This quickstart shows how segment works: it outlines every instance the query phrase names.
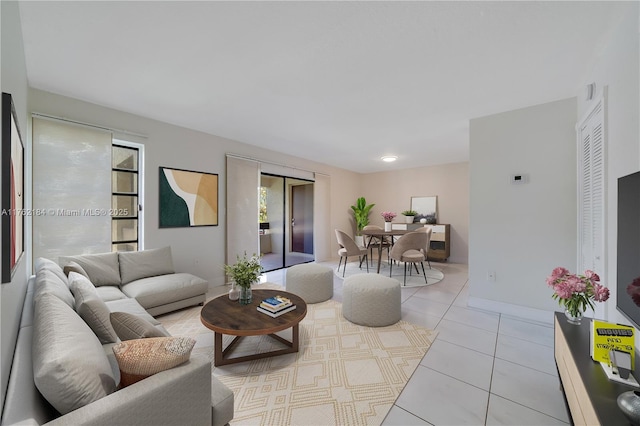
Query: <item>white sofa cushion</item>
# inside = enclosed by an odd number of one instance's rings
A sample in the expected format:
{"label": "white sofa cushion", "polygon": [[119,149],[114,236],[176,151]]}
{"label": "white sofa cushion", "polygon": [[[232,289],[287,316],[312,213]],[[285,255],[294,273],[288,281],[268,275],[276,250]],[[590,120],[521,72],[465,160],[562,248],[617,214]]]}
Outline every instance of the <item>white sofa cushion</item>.
{"label": "white sofa cushion", "polygon": [[64,282],[59,276],[59,275],[47,268],[43,268],[37,273],[34,291],[34,300],[38,299],[45,294],[52,294],[61,300],[71,308],[74,309],[74,298],[70,290],[66,281],[66,276]]}
{"label": "white sofa cushion", "polygon": [[131,298],[127,298],[125,299],[121,299],[110,301],[105,302],[111,312],[126,312],[137,316],[144,319],[149,322],[155,326],[159,326],[162,324],[147,312],[135,299]]}
{"label": "white sofa cushion", "polygon": [[106,304],[98,295],[95,288],[88,278],[75,272],[70,272],[69,277],[69,281],[71,290],[74,295],[76,311],[87,324],[94,332],[102,344],[117,342],[117,335],[110,321],[110,311]]}
{"label": "white sofa cushion", "polygon": [[63,268],[71,262],[75,262],[82,267],[91,281],[95,286],[110,285],[119,286],[121,282],[120,273],[118,262],[118,252],[109,253],[93,254],[70,256],[60,256],[59,263]]}
{"label": "white sofa cushion", "polygon": [[146,309],[201,295],[206,293],[208,285],[207,281],[193,275],[186,273],[177,273],[145,278],[137,280],[122,286],[122,291],[128,296],[135,299]]}
{"label": "white sofa cushion", "polygon": [[68,284],[67,278],[62,268],[58,264],[51,260],[44,258],[40,257],[35,260],[34,265],[34,269],[36,274],[43,270],[48,270],[58,276],[67,286]]}
{"label": "white sofa cushion", "polygon": [[64,414],[86,405],[114,392],[116,388],[115,379],[108,360],[98,339],[80,317],[68,306],[53,295],[43,294],[35,303],[33,346],[33,362],[34,382],[41,393],[55,409]]}
{"label": "white sofa cushion", "polygon": [[123,341],[137,339],[157,337],[167,337],[169,333],[166,333],[152,324],[152,323],[136,315],[125,312],[111,312],[110,317],[111,323],[119,339]]}
{"label": "white sofa cushion", "polygon": [[174,273],[171,251],[171,247],[167,246],[162,248],[143,250],[144,251],[119,252],[118,255],[120,269],[121,281],[123,285],[139,279],[144,278]]}

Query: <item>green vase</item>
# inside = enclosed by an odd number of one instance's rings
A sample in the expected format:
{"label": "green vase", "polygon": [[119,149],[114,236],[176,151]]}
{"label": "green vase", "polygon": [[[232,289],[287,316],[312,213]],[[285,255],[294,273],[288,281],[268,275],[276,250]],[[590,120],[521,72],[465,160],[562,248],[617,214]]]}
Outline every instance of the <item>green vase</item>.
{"label": "green vase", "polygon": [[239,303],[242,305],[247,305],[252,303],[252,290],[250,285],[248,286],[240,286]]}

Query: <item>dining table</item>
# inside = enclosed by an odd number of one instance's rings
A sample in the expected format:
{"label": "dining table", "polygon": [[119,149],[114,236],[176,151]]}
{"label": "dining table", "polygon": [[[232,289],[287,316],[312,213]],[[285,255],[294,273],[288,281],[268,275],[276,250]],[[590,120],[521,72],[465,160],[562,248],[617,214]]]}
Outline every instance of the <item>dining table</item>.
{"label": "dining table", "polygon": [[[376,230],[378,229],[368,229],[366,230],[361,230],[361,235],[371,237],[367,243],[366,248],[368,249],[371,243],[374,238],[379,238],[380,241],[383,241],[385,237],[390,237],[392,246],[394,242],[394,237],[403,235],[408,233],[412,231],[404,229],[393,229],[389,231],[385,231],[384,229]],[[381,272],[380,271],[382,254],[383,244],[378,244],[378,254],[377,273]]]}

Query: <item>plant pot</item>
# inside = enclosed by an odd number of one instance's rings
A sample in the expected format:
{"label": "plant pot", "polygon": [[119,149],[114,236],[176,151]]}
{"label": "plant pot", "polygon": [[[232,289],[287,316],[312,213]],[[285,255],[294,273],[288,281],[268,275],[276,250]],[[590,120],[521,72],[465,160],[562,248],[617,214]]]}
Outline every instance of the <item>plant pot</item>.
{"label": "plant pot", "polygon": [[390,222],[385,222],[384,224],[384,228],[385,232],[390,232],[392,229],[392,223]]}
{"label": "plant pot", "polygon": [[359,247],[365,247],[364,241],[364,237],[361,235],[356,235],[354,240]]}
{"label": "plant pot", "polygon": [[410,224],[414,222],[414,220],[415,216],[405,216],[406,223]]}

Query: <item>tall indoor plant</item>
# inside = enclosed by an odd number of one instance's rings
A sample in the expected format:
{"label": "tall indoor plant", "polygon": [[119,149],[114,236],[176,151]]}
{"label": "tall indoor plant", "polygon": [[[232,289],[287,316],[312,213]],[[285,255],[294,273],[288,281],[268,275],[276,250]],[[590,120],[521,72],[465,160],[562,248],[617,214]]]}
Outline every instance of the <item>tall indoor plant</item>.
{"label": "tall indoor plant", "polygon": [[357,199],[357,200],[355,205],[350,206],[354,213],[354,217],[356,225],[356,236],[361,236],[361,232],[365,226],[369,225],[369,215],[371,210],[376,204],[371,204],[367,205],[365,197],[361,197]]}

